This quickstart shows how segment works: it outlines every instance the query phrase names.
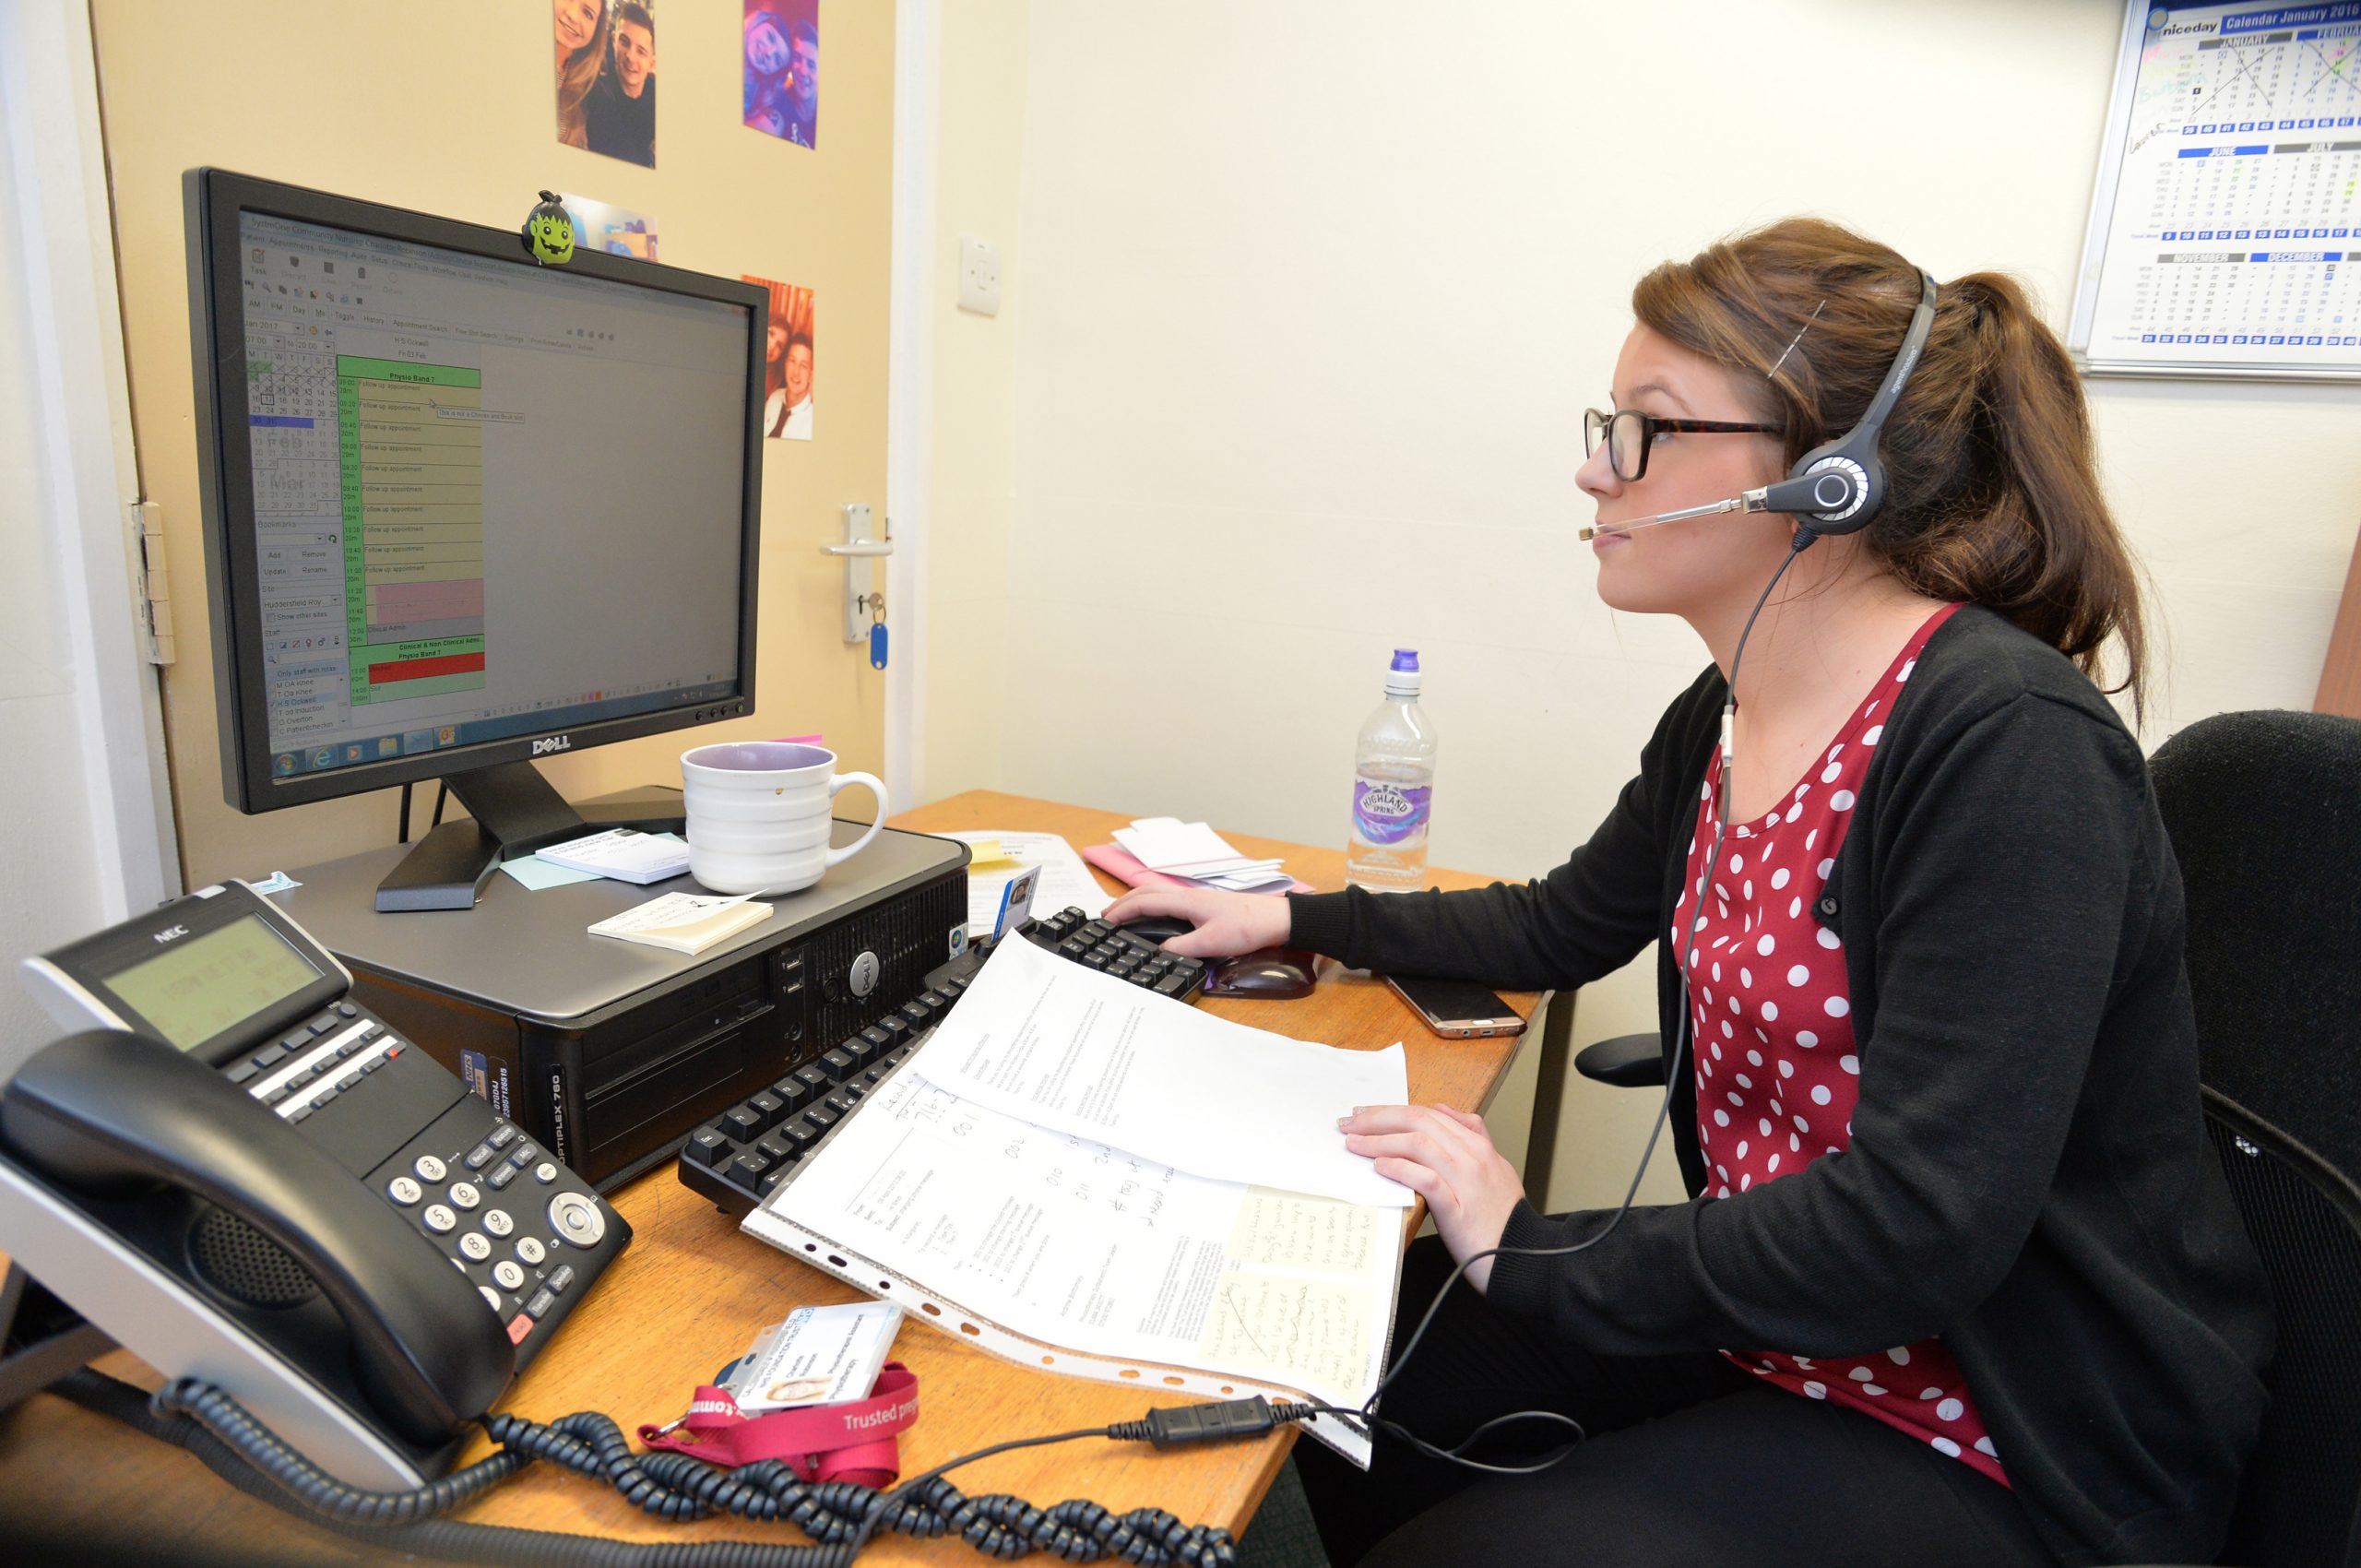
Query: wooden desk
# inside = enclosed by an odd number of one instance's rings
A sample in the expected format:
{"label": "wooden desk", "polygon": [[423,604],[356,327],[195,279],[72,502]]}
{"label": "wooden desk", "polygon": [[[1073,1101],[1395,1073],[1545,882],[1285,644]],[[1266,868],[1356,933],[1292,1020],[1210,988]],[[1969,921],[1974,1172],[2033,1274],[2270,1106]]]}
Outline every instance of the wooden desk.
{"label": "wooden desk", "polygon": [[[581,1409],[606,1410],[626,1427],[679,1414],[692,1388],[743,1350],[756,1329],[798,1305],[858,1299],[852,1289],[749,1237],[662,1167],[610,1195],[636,1237],[562,1334],[511,1390],[503,1408],[549,1420]],[[134,1517],[141,1551],[174,1562],[202,1543],[256,1543],[271,1561],[342,1562],[394,1561],[291,1520],[225,1487],[188,1457],[132,1435],[52,1396],[40,1396],[0,1422],[0,1488],[68,1536],[120,1540]],[[1185,1521],[1243,1528],[1293,1442],[1289,1431],[1257,1442],[1159,1453],[1145,1445],[1083,1443],[999,1455],[951,1474],[966,1493],[1012,1492],[1039,1505],[1082,1496],[1118,1511],[1157,1505]],[[1151,1391],[1064,1378],[1010,1362],[916,1323],[900,1335],[896,1354],[919,1376],[922,1417],[902,1443],[905,1475],[1011,1437],[1136,1419],[1156,1398]],[[1314,995],[1291,1004],[1207,998],[1206,1009],[1277,1033],[1353,1048],[1406,1044],[1412,1099],[1482,1110],[1525,1039],[1444,1040],[1430,1035],[1383,983],[1323,965]],[[659,1541],[739,1538],[801,1543],[799,1532],[727,1518],[670,1526],[635,1512],[608,1489],[546,1467],[534,1467],[455,1516],[471,1522]],[[1078,847],[1107,841],[1125,816],[1015,796],[974,791],[899,815],[893,826],[922,831],[993,827],[1058,832]],[[1301,879],[1326,889],[1343,885],[1342,850],[1228,835],[1244,854],[1281,857]],[[880,1537],[862,1562],[983,1562],[965,1543]],[[120,1352],[101,1368],[152,1387],[156,1376]],[[1436,870],[1431,880],[1445,887],[1480,885],[1484,878]],[[1542,998],[1517,993],[1507,998],[1527,1018]],[[466,1459],[490,1451],[480,1435]]]}

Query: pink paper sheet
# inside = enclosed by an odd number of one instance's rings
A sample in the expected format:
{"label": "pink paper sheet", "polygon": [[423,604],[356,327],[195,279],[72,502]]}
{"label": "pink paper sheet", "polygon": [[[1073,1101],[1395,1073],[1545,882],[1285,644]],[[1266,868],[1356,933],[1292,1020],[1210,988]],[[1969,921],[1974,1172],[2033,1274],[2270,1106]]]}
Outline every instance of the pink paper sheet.
{"label": "pink paper sheet", "polygon": [[[1184,879],[1149,869],[1120,845],[1110,843],[1085,848],[1080,852],[1086,861],[1132,887],[1193,887],[1199,885]],[[1272,889],[1274,893],[1312,893],[1318,890],[1299,879],[1287,888]]]}

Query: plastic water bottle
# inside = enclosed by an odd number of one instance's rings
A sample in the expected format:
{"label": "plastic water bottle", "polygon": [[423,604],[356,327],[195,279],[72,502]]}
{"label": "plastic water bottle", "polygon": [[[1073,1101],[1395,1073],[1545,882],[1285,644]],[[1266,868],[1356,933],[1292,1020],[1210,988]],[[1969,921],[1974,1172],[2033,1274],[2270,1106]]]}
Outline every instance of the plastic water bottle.
{"label": "plastic water bottle", "polygon": [[1379,892],[1412,892],[1424,887],[1437,732],[1418,704],[1422,679],[1416,649],[1396,649],[1386,679],[1385,698],[1360,729],[1356,743],[1356,778],[1347,858],[1347,879],[1350,885]]}

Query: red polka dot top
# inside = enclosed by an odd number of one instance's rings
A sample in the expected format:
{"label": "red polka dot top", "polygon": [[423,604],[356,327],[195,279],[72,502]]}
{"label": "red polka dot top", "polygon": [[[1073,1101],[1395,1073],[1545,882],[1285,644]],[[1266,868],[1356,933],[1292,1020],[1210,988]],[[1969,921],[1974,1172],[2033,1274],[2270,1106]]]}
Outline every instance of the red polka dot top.
{"label": "red polka dot top", "polygon": [[[1721,767],[1718,751],[1708,764],[1678,921],[1697,927],[1688,978],[1700,1141],[1714,1199],[1728,1199],[1846,1150],[1859,1081],[1843,944],[1809,912],[1829,875],[1888,712],[1928,639],[1958,607],[1947,604],[1920,626],[1807,774],[1767,816],[1730,827],[1711,895],[1697,912],[1715,829]],[[2007,1484],[2006,1477],[1957,1364],[1939,1336],[1864,1355],[1814,1359],[1771,1350],[1725,1350],[1734,1363],[1800,1396],[1851,1406]]]}

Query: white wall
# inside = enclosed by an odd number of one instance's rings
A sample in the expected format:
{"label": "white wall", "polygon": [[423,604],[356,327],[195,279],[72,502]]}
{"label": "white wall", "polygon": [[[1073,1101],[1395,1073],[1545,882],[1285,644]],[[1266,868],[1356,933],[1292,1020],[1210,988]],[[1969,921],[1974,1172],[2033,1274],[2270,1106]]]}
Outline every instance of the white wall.
{"label": "white wall", "polygon": [[[1216,0],[1179,9],[1031,0],[1014,68],[944,46],[943,137],[1023,136],[1007,285],[1022,308],[996,325],[1014,343],[1005,572],[967,588],[1007,596],[1003,662],[976,641],[997,752],[976,740],[933,752],[929,793],[973,785],[1207,818],[1246,831],[1330,843],[1343,832],[1352,735],[1396,643],[1419,647],[1442,740],[1434,842],[1437,862],[1520,877],[1543,872],[1596,825],[1661,708],[1706,657],[1684,625],[1607,612],[1572,530],[1591,511],[1574,485],[1581,409],[1603,400],[1636,277],[1729,231],[1803,210],[1853,223],[1944,277],[1996,266],[2024,277],[2063,329],[2123,11],[2118,0],[1989,0],[1974,7],[1886,0],[1412,5],[1397,0]],[[2224,707],[2309,705],[2361,505],[2361,390],[2094,382],[2090,386],[2109,491],[2153,578],[2165,657],[2146,740]],[[1554,1202],[1610,1202],[1644,1133],[1645,1098],[1577,1087],[1569,1104]],[[1576,1042],[1654,1026],[1653,954],[1580,997]],[[967,438],[979,470],[1003,416],[981,371],[937,406],[937,451]],[[940,244],[953,244],[957,203],[1005,200],[1005,167],[958,168],[945,153]],[[1002,540],[980,504],[967,547],[983,572]],[[988,72],[1022,83],[1022,111],[980,91]],[[949,720],[937,692],[929,732],[983,722],[975,708]]]}
{"label": "white wall", "polygon": [[[45,461],[24,232],[13,229],[16,239],[0,245],[0,728],[8,761],[0,770],[0,1078],[57,1032],[23,992],[14,973],[18,959],[86,933],[104,922],[104,897],[82,763],[77,682],[65,609],[70,581],[65,553],[72,540],[51,529],[53,472]],[[0,211],[23,209],[16,160],[0,158]]]}
{"label": "white wall", "polygon": [[[1002,784],[1010,584],[1008,560],[1014,450],[1011,397],[1025,291],[1018,201],[1028,75],[1026,0],[955,0],[939,7],[936,207],[931,255],[935,279],[932,351],[931,488],[930,501],[922,799]],[[1001,247],[1004,284],[1000,313],[989,318],[956,308],[958,249],[963,233],[991,240]]]}

